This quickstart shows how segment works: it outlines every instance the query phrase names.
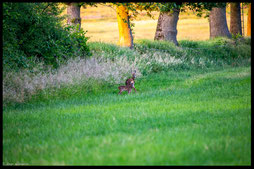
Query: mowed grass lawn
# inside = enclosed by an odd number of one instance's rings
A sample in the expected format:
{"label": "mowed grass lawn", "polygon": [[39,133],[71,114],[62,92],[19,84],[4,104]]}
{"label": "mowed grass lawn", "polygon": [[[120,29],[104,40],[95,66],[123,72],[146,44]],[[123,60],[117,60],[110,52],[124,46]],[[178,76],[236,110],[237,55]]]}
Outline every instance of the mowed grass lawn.
{"label": "mowed grass lawn", "polygon": [[22,105],[4,108],[3,113],[3,165],[112,165],[251,165],[251,82],[250,67],[238,67],[204,71],[170,71],[166,73],[151,74],[143,77],[137,77],[136,82],[137,93],[117,95],[117,86],[113,86],[97,94],[85,95],[81,97],[72,96],[64,100],[57,99],[42,103],[35,100]]}

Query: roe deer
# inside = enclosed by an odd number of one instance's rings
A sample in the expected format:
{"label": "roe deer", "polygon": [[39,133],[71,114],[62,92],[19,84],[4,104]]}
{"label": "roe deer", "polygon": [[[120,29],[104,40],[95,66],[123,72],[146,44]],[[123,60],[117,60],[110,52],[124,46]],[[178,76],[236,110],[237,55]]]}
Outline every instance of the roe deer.
{"label": "roe deer", "polygon": [[[135,85],[134,87],[135,81],[136,75],[136,71],[135,69],[133,74],[132,72],[132,78],[127,79],[125,83],[127,87],[127,85],[129,85],[133,88],[135,88],[134,89],[136,93]],[[133,81],[133,85],[130,84]]]}
{"label": "roe deer", "polygon": [[120,86],[118,87],[119,91],[118,95],[119,94],[120,94],[124,91],[128,91],[128,95],[132,90],[133,87],[134,89],[134,81],[133,80],[129,82],[131,83],[125,86]]}

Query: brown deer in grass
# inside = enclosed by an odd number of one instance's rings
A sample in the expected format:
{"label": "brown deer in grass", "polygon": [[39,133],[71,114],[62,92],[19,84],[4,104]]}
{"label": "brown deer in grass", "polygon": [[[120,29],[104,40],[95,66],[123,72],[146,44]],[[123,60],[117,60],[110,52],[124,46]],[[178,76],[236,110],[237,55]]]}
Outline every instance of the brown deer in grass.
{"label": "brown deer in grass", "polygon": [[132,90],[133,87],[135,90],[134,86],[134,82],[135,81],[131,80],[128,82],[130,83],[125,86],[120,86],[118,87],[119,91],[118,95],[119,94],[120,94],[124,91],[128,91],[128,95]]}
{"label": "brown deer in grass", "polygon": [[[136,70],[134,70],[134,72],[132,74],[132,78],[127,79],[125,83],[127,85],[125,86],[130,85],[132,86],[132,89],[133,87],[136,93],[135,85],[134,87],[136,75]],[[133,85],[131,85],[131,83],[133,80]]]}

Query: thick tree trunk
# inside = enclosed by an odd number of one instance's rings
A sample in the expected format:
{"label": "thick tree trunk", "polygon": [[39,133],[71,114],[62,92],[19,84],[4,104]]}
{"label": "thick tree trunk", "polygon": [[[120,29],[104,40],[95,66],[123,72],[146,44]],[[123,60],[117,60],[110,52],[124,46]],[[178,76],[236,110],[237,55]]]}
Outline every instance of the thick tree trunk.
{"label": "thick tree trunk", "polygon": [[119,32],[119,45],[124,47],[128,47],[132,49],[133,47],[133,39],[132,32],[130,26],[129,16],[128,11],[125,6],[118,6],[117,9],[117,17]]}
{"label": "thick tree trunk", "polygon": [[247,36],[251,36],[251,4],[249,4],[248,14],[247,25]]}
{"label": "thick tree trunk", "polygon": [[71,25],[75,25],[74,26],[78,24],[79,24],[79,31],[81,27],[80,9],[80,5],[77,3],[68,3],[67,12],[68,16],[67,20],[67,24]]}
{"label": "thick tree trunk", "polygon": [[230,3],[230,33],[234,35],[238,34],[242,35],[241,17],[240,4],[241,3]]}
{"label": "thick tree trunk", "polygon": [[154,40],[161,40],[170,41],[174,43],[176,45],[178,45],[177,36],[177,24],[179,17],[179,10],[175,9],[173,9],[173,12],[160,12],[159,18],[158,20],[157,27]]}
{"label": "thick tree trunk", "polygon": [[225,7],[223,8],[212,8],[212,9],[209,16],[209,20],[210,34],[210,38],[219,37],[221,36],[231,38],[231,35],[228,29],[226,18],[226,9]]}

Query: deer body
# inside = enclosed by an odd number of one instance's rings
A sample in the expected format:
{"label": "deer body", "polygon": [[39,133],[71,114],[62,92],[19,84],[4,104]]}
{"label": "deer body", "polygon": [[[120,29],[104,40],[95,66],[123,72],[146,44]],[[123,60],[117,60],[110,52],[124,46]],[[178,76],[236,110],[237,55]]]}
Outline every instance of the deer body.
{"label": "deer body", "polygon": [[132,80],[129,82],[131,83],[125,86],[120,86],[118,87],[119,91],[118,95],[119,94],[120,94],[124,91],[128,91],[128,95],[132,90],[133,87],[134,89],[134,81]]}
{"label": "deer body", "polygon": [[118,89],[120,90],[118,94],[120,94],[124,91],[128,91],[128,95],[131,91],[133,89],[129,86],[119,86]]}
{"label": "deer body", "polygon": [[[135,70],[133,74],[132,72],[132,78],[127,79],[125,83],[127,85],[125,86],[130,85],[131,85],[132,89],[133,87],[136,93],[135,85],[134,87],[136,75],[136,71]],[[133,86],[131,83],[133,80]]]}

